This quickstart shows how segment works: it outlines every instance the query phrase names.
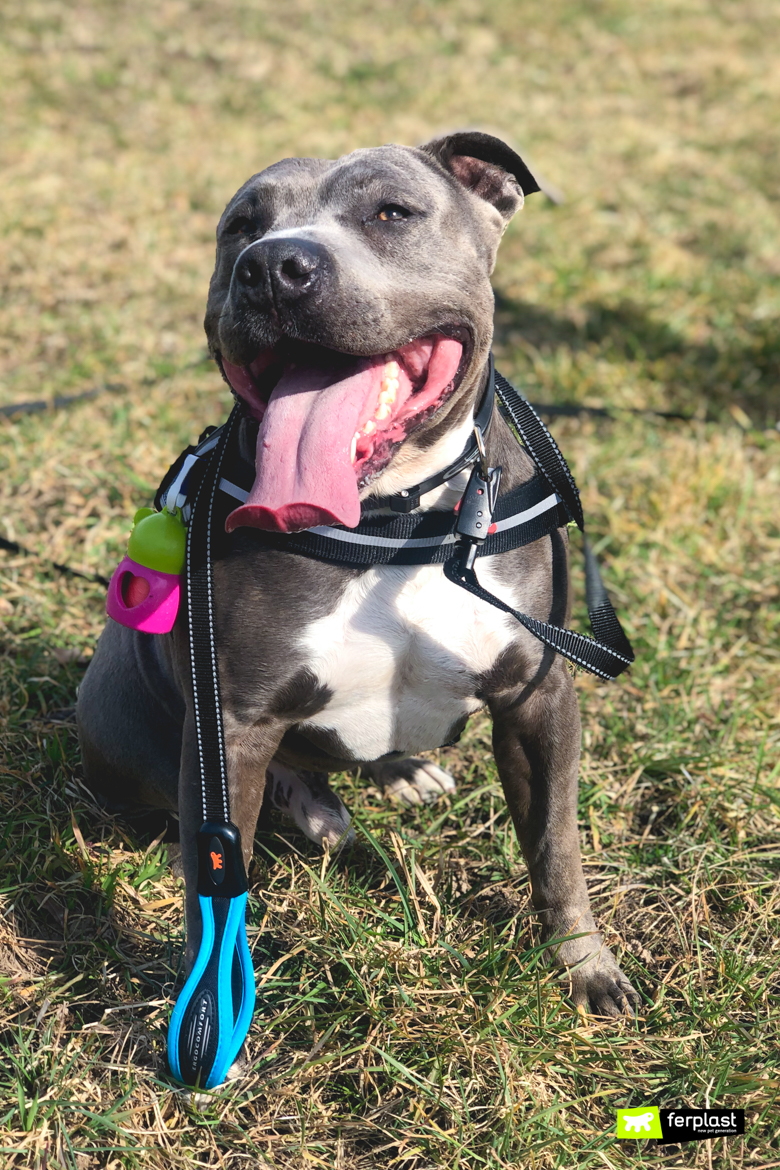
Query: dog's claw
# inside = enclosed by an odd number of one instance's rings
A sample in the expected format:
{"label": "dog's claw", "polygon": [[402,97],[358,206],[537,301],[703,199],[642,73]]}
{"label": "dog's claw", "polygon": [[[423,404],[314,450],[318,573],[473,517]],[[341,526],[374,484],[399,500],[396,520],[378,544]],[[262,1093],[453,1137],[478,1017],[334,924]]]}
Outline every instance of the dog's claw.
{"label": "dog's claw", "polygon": [[576,1006],[597,1017],[618,1019],[623,1018],[636,1018],[642,1003],[639,995],[622,972],[608,951],[602,950],[591,964],[570,973],[571,997]]}
{"label": "dog's claw", "polygon": [[617,983],[607,979],[605,987],[594,996],[593,990],[589,994],[593,1015],[617,1018],[634,1014],[631,1009],[628,998]]}
{"label": "dog's claw", "polygon": [[643,1001],[621,969],[611,952],[604,943],[601,935],[595,932],[579,939],[567,939],[558,944],[551,940],[552,961],[565,970],[562,981],[568,988],[569,997],[580,1014],[613,1019],[636,1018]]}

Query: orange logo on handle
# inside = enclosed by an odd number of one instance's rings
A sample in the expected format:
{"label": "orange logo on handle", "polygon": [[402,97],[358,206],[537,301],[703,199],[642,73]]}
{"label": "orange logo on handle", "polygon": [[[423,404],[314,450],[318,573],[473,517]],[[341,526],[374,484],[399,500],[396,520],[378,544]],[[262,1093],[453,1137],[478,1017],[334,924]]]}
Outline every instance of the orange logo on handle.
{"label": "orange logo on handle", "polygon": [[213,870],[222,870],[223,866],[223,858],[221,854],[213,851],[210,854]]}

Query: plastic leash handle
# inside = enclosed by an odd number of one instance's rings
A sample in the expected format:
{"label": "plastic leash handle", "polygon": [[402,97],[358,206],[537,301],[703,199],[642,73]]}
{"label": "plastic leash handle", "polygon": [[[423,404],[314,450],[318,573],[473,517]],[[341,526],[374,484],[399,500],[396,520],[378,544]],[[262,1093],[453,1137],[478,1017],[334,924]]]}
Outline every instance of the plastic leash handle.
{"label": "plastic leash handle", "polygon": [[206,822],[199,831],[197,838],[198,864],[198,892],[202,923],[201,945],[191,972],[175,1004],[168,1031],[168,1061],[173,1076],[182,1083],[210,1090],[223,1082],[248,1032],[255,1001],[255,977],[246,935],[245,918],[247,888],[239,831],[230,822]]}

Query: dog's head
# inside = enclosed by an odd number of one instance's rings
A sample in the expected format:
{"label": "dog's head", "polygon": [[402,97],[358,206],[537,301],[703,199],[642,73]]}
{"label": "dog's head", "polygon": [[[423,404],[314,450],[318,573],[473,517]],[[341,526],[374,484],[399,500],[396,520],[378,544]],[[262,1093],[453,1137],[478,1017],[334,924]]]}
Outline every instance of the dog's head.
{"label": "dog's head", "polygon": [[216,267],[211,283],[205,325],[210,347],[230,385],[258,421],[255,483],[245,505],[230,515],[228,529],[246,525],[288,532],[332,522],[354,527],[360,520],[360,497],[389,489],[389,470],[407,472],[410,485],[422,453],[429,451],[442,435],[468,422],[479,390],[492,336],[493,296],[489,278],[502,232],[528,193],[540,189],[520,158],[499,139],[466,131],[415,149],[393,145],[360,150],[335,161],[293,158],[278,163],[251,178],[230,201],[218,225]]}

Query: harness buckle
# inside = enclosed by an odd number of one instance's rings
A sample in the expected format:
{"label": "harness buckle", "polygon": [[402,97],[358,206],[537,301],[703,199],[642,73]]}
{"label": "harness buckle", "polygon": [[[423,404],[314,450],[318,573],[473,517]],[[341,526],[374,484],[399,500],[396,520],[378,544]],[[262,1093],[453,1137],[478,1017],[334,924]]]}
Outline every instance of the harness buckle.
{"label": "harness buckle", "polygon": [[464,569],[472,569],[477,549],[488,536],[498,496],[502,467],[489,468],[481,460],[473,468],[466,488],[460,502],[455,532],[464,539],[464,552],[463,565]]}
{"label": "harness buckle", "polygon": [[402,514],[406,514],[420,506],[420,494],[405,489],[399,493],[389,498],[389,504],[392,511]]}
{"label": "harness buckle", "polygon": [[164,506],[169,514],[174,514],[187,503],[188,496],[187,483],[191,471],[200,461],[199,456],[192,454],[187,454],[174,480],[167,489]]}

